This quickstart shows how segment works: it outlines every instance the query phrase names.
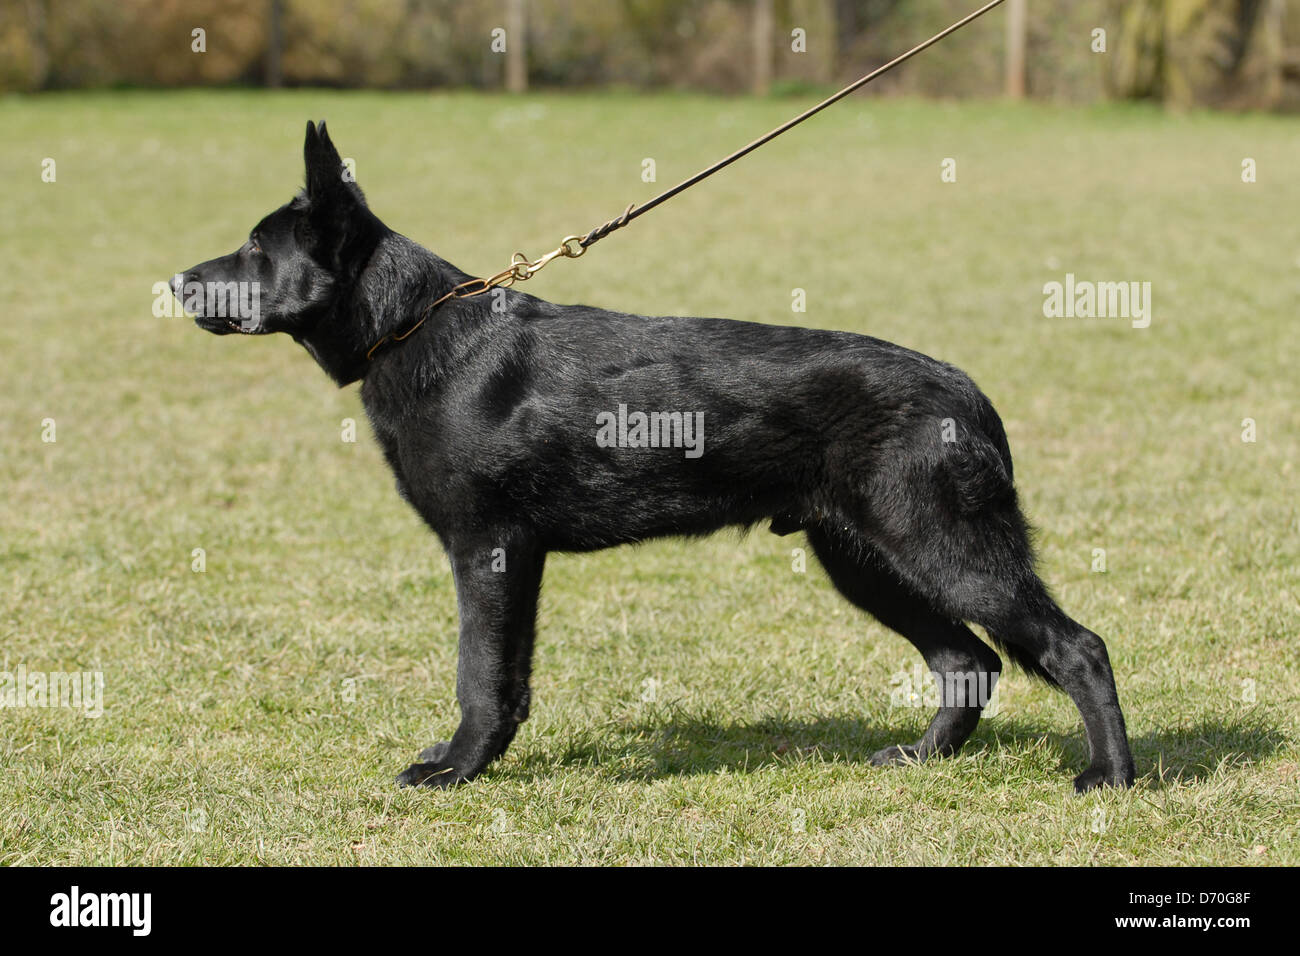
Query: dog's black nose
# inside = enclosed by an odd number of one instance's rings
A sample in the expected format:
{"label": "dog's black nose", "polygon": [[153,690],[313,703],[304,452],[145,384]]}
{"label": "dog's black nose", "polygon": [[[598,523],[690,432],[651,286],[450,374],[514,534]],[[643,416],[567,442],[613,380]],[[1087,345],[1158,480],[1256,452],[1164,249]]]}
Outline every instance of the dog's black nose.
{"label": "dog's black nose", "polygon": [[180,295],[182,289],[184,285],[185,273],[176,273],[169,281],[169,286],[175,295]]}

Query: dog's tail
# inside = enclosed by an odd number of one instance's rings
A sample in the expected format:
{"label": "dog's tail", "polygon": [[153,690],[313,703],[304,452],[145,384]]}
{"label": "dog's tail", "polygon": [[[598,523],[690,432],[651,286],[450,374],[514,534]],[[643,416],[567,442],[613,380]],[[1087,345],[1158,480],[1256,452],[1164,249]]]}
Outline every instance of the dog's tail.
{"label": "dog's tail", "polygon": [[[967,514],[994,512],[999,516],[1009,553],[1011,574],[1028,584],[1028,592],[1049,602],[1051,598],[1035,571],[1036,559],[1033,544],[1034,531],[1024,517],[1017,500],[1012,459],[1005,428],[991,402],[977,389],[970,415],[971,438],[950,461],[949,472],[958,509]],[[995,630],[986,629],[990,639],[1002,654],[1028,674],[1059,690],[1060,684],[1024,646],[1007,640]]]}
{"label": "dog's tail", "polygon": [[1007,482],[1014,482],[1012,458],[1006,433],[1000,417],[989,400],[981,394],[983,400],[977,407],[977,421],[982,433],[988,440],[997,454],[1003,467]]}
{"label": "dog's tail", "polygon": [[973,386],[960,428],[960,438],[954,443],[940,444],[943,451],[941,473],[946,476],[951,500],[959,514],[970,515],[985,513],[991,510],[1013,512],[1017,510],[1012,460],[1005,430],[1000,419],[989,400]]}

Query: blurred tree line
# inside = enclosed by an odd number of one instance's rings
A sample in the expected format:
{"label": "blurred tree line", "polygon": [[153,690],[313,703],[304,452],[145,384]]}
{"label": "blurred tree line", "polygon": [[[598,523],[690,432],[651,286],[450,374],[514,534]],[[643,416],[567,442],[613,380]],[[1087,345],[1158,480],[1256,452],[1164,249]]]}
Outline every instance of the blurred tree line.
{"label": "blurred tree line", "polygon": [[[225,84],[408,88],[447,86],[498,87],[503,83],[506,57],[493,48],[493,30],[505,27],[509,0],[2,0],[0,7],[0,90],[30,91],[88,87],[221,85]],[[763,86],[781,92],[841,83],[888,59],[976,6],[980,0],[523,0],[528,81],[537,86],[685,87],[721,91],[751,89],[762,58],[767,60]],[[1300,0],[1026,0],[1023,81],[1030,96],[1083,102],[1105,96],[1160,99],[1183,105],[1265,108],[1300,105]],[[968,27],[963,37],[883,78],[873,90],[944,96],[997,95],[1004,87],[1008,41],[1005,7]],[[770,20],[755,43],[756,9]]]}

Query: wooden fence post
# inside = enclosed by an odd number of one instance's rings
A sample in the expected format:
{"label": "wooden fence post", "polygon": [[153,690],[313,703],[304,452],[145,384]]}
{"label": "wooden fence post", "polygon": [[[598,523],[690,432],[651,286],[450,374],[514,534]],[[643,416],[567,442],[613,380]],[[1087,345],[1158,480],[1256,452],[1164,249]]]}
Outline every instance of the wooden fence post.
{"label": "wooden fence post", "polygon": [[754,66],[753,77],[753,92],[758,95],[766,95],[770,89],[773,70],[774,50],[774,19],[773,0],[754,0],[753,43]]}
{"label": "wooden fence post", "polygon": [[511,93],[522,93],[527,91],[526,38],[526,0],[507,0],[506,27],[506,90]]}
{"label": "wooden fence post", "polygon": [[1005,92],[1008,97],[1014,99],[1023,99],[1026,93],[1026,55],[1028,18],[1027,13],[1027,0],[1009,0],[1007,5],[1006,32]]}

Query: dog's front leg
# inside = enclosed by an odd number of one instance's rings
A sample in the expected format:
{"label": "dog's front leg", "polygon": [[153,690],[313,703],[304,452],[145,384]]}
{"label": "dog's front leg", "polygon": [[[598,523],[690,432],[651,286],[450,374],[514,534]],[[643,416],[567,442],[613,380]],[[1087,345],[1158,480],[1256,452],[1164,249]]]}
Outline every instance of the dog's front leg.
{"label": "dog's front leg", "polygon": [[461,722],[451,739],[422,751],[420,759],[397,778],[400,785],[444,787],[471,780],[508,747],[520,723],[528,717],[531,660],[537,603],[545,554],[531,534],[518,528],[447,540],[456,586],[460,618],[457,695],[461,710]]}

